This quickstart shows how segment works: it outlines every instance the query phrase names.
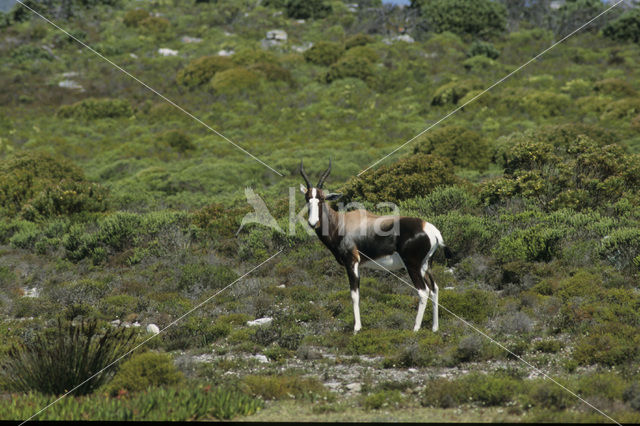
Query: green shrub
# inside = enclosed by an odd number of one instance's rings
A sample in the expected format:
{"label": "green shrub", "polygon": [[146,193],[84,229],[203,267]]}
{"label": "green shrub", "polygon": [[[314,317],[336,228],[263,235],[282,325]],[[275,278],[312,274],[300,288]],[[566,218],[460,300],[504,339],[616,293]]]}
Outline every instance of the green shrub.
{"label": "green shrub", "polygon": [[363,176],[351,179],[344,188],[344,200],[379,202],[398,202],[405,199],[428,195],[432,191],[439,186],[454,184],[457,180],[453,172],[453,166],[449,160],[435,155],[418,154],[366,173]]}
{"label": "green shrub", "polygon": [[133,356],[122,364],[111,382],[106,385],[105,391],[112,395],[116,395],[122,390],[129,392],[139,392],[153,386],[164,386],[175,385],[184,380],[182,373],[177,370],[173,363],[171,357],[167,354],[152,352],[144,352]]}
{"label": "green shrub", "polygon": [[383,390],[366,396],[363,401],[363,405],[365,409],[370,410],[375,410],[385,408],[389,409],[398,408],[402,405],[403,398],[402,393],[398,390],[392,389],[394,390]]}
{"label": "green shrub", "polygon": [[541,352],[548,353],[557,353],[561,351],[564,347],[563,342],[553,339],[546,339],[544,340],[539,340],[534,343],[534,349]]}
{"label": "green shrub", "polygon": [[43,60],[52,61],[54,57],[42,48],[26,44],[28,45],[22,45],[16,48],[11,51],[10,56],[16,63],[23,63],[29,61],[34,61]]}
{"label": "green shrub", "polygon": [[606,95],[610,95],[622,97],[631,97],[636,95],[636,91],[627,81],[615,78],[609,78],[603,80],[597,81],[594,85],[594,91],[601,94]]}
{"label": "green shrub", "polygon": [[569,96],[555,92],[549,91],[535,91],[524,96],[521,101],[521,105],[527,113],[535,117],[544,117],[544,118],[557,116],[566,113],[567,108],[571,105],[571,100]]}
{"label": "green shrub", "polygon": [[158,37],[162,37],[166,35],[170,27],[170,22],[166,18],[150,16],[140,21],[139,20],[137,27],[144,33],[154,36]]}
{"label": "green shrub", "polygon": [[477,88],[477,84],[473,81],[468,80],[458,81],[456,80],[438,87],[435,92],[432,99],[431,104],[435,106],[454,105],[460,100],[469,92]]}
{"label": "green shrub", "polygon": [[[470,214],[464,214],[453,211],[444,215],[440,215],[429,220],[441,231],[445,239],[445,243],[455,251],[456,258],[461,258],[481,252],[488,249],[495,240],[495,234],[491,228],[487,225],[487,221],[481,217]],[[433,217],[430,213],[427,217]]]}
{"label": "green shrub", "polygon": [[57,116],[61,118],[73,118],[85,120],[90,120],[108,118],[128,117],[133,115],[133,110],[128,101],[121,99],[111,99],[107,98],[101,99],[88,98],[70,105],[65,105],[60,107],[57,112]]}
{"label": "green shrub", "polygon": [[[129,351],[134,343],[134,331],[122,328],[100,327],[95,320],[76,325],[59,321],[56,331],[39,333],[32,342],[13,346],[3,364],[2,373],[4,380],[13,390],[25,392],[36,391],[46,394],[57,395],[64,393],[83,383],[73,392],[77,395],[89,394],[109,380],[113,375],[114,369],[104,368]],[[84,381],[95,374],[91,380]]]}
{"label": "green shrub", "polygon": [[491,37],[503,33],[506,27],[506,8],[500,3],[488,0],[420,0],[413,2],[419,9],[429,28],[438,33],[450,31],[460,35],[469,35],[482,38]]}
{"label": "green shrub", "polygon": [[479,169],[484,169],[488,166],[490,159],[490,152],[488,143],[480,134],[472,130],[467,129],[461,126],[447,126],[427,133],[425,140],[414,148],[414,153],[433,154],[450,159],[454,165],[466,168]]}
{"label": "green shrub", "polygon": [[451,380],[444,378],[436,378],[428,381],[425,387],[425,391],[421,395],[420,401],[423,406],[443,408],[452,408],[467,402],[469,398],[468,391],[460,380]]}
{"label": "green shrub", "polygon": [[488,319],[495,309],[495,305],[493,297],[490,292],[474,289],[462,291],[441,291],[439,295],[439,303],[444,308],[441,312],[442,318],[450,316],[448,310],[470,322],[475,325],[481,324]]}
{"label": "green shrub", "polygon": [[456,211],[459,213],[470,213],[475,212],[480,205],[480,201],[476,194],[467,188],[459,186],[441,186],[436,188],[428,195],[424,197],[415,197],[402,202],[400,205],[401,209],[406,209],[411,211],[419,212],[419,216],[430,217],[447,214]]}
{"label": "green shrub", "polygon": [[177,288],[189,294],[199,293],[205,290],[209,290],[218,289],[224,287],[235,280],[238,276],[233,270],[225,266],[202,264],[189,264],[182,266],[177,283]]}
{"label": "green shrub", "polygon": [[601,326],[591,331],[589,335],[582,338],[574,345],[573,358],[579,365],[587,365],[598,364],[612,366],[628,363],[638,359],[637,347],[640,342],[637,335],[634,335],[634,328],[629,326],[621,327],[616,327],[615,333],[610,331],[608,327]]}
{"label": "green shrub", "polygon": [[32,220],[38,218],[79,213],[85,211],[89,212],[102,211],[106,210],[106,190],[98,185],[87,182],[81,170],[65,159],[36,151],[19,153],[0,161],[0,208],[10,217],[20,213],[27,219]]}
{"label": "green shrub", "polygon": [[561,388],[556,384],[549,381],[537,380],[529,386],[527,394],[524,397],[524,404],[527,406],[538,407],[555,410],[563,410],[575,405],[575,398],[565,390]]}
{"label": "green shrub", "polygon": [[210,86],[216,93],[225,94],[234,94],[242,92],[249,89],[254,89],[259,86],[261,79],[259,73],[243,68],[231,68],[223,71],[217,72],[211,80]]}
{"label": "green shrub", "polygon": [[601,120],[612,120],[629,119],[640,113],[640,99],[633,97],[631,98],[626,98],[607,104],[601,116]]}
{"label": "green shrub", "polygon": [[183,132],[179,130],[170,130],[165,132],[160,135],[160,140],[166,143],[177,151],[183,153],[189,150],[195,149],[195,146],[189,136]]}
{"label": "green shrub", "polygon": [[640,42],[640,10],[634,8],[628,10],[615,20],[609,23],[603,30],[603,34],[608,38],[619,41],[631,41],[636,43]]}
{"label": "green shrub", "polygon": [[290,71],[283,67],[279,65],[266,62],[260,62],[251,66],[250,69],[257,71],[264,75],[268,81],[281,81],[287,83],[291,86],[294,86],[294,81]]}
{"label": "green shrub", "polygon": [[347,351],[354,355],[364,355],[379,354],[384,355],[392,352],[404,341],[411,336],[411,332],[407,330],[398,331],[394,330],[374,330],[363,330],[351,338],[348,344]]}
{"label": "green shrub", "polygon": [[345,39],[345,48],[348,49],[359,46],[364,46],[375,42],[375,38],[367,34],[357,33]]}
{"label": "green shrub", "polygon": [[128,27],[137,27],[140,23],[142,21],[150,16],[148,11],[141,9],[134,9],[126,12],[123,19],[124,24]]}
{"label": "green shrub", "polygon": [[561,89],[561,91],[573,97],[578,97],[585,96],[591,93],[592,88],[592,84],[581,78],[568,81]]}
{"label": "green shrub", "polygon": [[347,55],[330,66],[325,78],[326,82],[330,83],[336,80],[350,77],[360,79],[370,84],[374,83],[372,79],[374,75],[374,70],[370,61],[363,56]]}
{"label": "green shrub", "polygon": [[633,259],[640,254],[640,229],[634,227],[632,228],[622,227],[612,231],[610,234],[602,238],[598,253],[601,257],[606,259],[620,269],[625,269],[633,266]]}
{"label": "green shrub", "polygon": [[[474,72],[479,72],[491,70],[500,70],[500,64],[494,60],[487,57],[483,55],[477,55],[465,60],[462,64],[467,71]],[[467,93],[472,93],[471,91]]]}
{"label": "green shrub", "polygon": [[471,373],[461,379],[469,394],[469,399],[486,406],[494,406],[503,405],[511,401],[519,391],[521,391],[522,386],[521,382],[505,374],[497,373],[484,375],[480,373]]}
{"label": "green shrub", "polygon": [[546,226],[537,226],[527,229],[521,230],[517,230],[506,236],[501,239],[493,251],[494,256],[501,262],[505,263],[517,260],[530,261],[549,261],[556,257],[559,250],[559,244],[566,234],[566,230],[550,228]]}
{"label": "green shrub", "polygon": [[320,19],[324,18],[330,14],[332,10],[332,8],[329,2],[325,0],[285,0],[285,6],[287,15],[289,18],[300,19]]}
{"label": "green shrub", "polygon": [[501,53],[495,47],[492,43],[485,42],[477,40],[472,43],[470,48],[466,56],[472,57],[480,55],[486,56],[488,58],[493,59],[497,59]]}
{"label": "green shrub", "polygon": [[325,41],[320,41],[304,52],[303,55],[306,61],[318,65],[328,66],[336,62],[342,55],[345,47],[337,43]]}
{"label": "green shrub", "polygon": [[379,54],[372,48],[368,46],[356,46],[351,48],[344,53],[344,58],[351,57],[358,57],[363,58],[374,64],[380,60]]}
{"label": "green shrub", "polygon": [[193,60],[184,68],[177,73],[176,80],[178,84],[191,87],[198,86],[209,82],[217,72],[223,71],[233,67],[234,63],[229,57],[221,56],[205,56]]}
{"label": "green shrub", "polygon": [[304,377],[288,375],[248,375],[243,378],[242,382],[248,389],[249,394],[260,397],[266,400],[293,399],[315,398],[315,396],[325,393],[324,387],[318,379],[311,377]]}

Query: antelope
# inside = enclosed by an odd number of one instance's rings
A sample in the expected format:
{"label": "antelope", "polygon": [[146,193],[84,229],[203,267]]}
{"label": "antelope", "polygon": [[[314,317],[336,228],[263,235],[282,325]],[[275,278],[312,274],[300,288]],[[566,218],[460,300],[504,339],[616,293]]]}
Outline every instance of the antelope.
{"label": "antelope", "polygon": [[426,305],[431,292],[433,305],[433,317],[432,332],[438,331],[438,287],[430,270],[431,259],[438,247],[443,247],[447,259],[453,255],[444,243],[442,235],[435,226],[419,218],[399,216],[378,216],[363,209],[346,212],[334,210],[327,202],[337,200],[342,194],[324,192],[323,185],[331,170],[331,160],[329,160],[329,167],[321,176],[315,187],[311,184],[301,161],[299,170],[307,186],[300,184],[300,190],[305,196],[309,213],[308,222],[324,245],[329,249],[339,264],[345,267],[349,279],[354,316],[354,334],[361,329],[359,302],[359,267],[385,270],[406,269],[419,295],[419,302],[414,331],[420,329]]}

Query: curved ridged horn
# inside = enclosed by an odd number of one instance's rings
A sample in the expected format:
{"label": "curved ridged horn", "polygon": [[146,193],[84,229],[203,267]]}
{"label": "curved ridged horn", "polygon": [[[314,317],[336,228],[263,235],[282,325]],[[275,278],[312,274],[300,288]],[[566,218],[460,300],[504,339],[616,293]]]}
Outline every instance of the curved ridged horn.
{"label": "curved ridged horn", "polygon": [[303,166],[303,162],[301,159],[300,168],[300,172],[306,183],[307,189],[310,189],[312,186],[307,175],[304,170]]}
{"label": "curved ridged horn", "polygon": [[317,185],[317,188],[322,189],[322,187],[326,178],[327,178],[331,170],[331,159],[329,159],[329,166],[328,168],[323,174],[320,178]]}

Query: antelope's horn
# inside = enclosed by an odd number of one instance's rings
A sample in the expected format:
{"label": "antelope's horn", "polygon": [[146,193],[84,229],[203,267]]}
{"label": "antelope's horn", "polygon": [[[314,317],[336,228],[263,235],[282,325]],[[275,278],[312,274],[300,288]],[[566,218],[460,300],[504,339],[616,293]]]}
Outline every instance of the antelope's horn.
{"label": "antelope's horn", "polygon": [[307,189],[310,189],[312,186],[307,175],[304,170],[303,166],[303,162],[301,159],[300,168],[300,172],[306,183]]}
{"label": "antelope's horn", "polygon": [[319,180],[317,187],[320,189],[322,189],[322,187],[326,178],[327,178],[330,173],[331,169],[331,159],[329,159],[329,166],[327,170],[323,173]]}

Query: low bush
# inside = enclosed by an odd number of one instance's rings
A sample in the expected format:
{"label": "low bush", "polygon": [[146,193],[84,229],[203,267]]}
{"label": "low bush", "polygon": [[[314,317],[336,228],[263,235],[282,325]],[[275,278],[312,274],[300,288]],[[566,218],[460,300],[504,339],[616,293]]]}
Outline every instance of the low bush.
{"label": "low bush", "polygon": [[223,71],[217,72],[211,80],[210,86],[216,93],[223,94],[236,94],[248,90],[254,89],[259,86],[261,79],[261,74],[244,68],[231,68]]}
{"label": "low bush", "polygon": [[363,401],[364,408],[368,410],[374,410],[386,408],[389,409],[399,408],[402,404],[403,400],[402,393],[398,390],[383,390],[366,396]]}
{"label": "low bush", "polygon": [[177,73],[176,79],[177,83],[184,86],[193,87],[201,85],[209,82],[217,72],[223,71],[234,67],[234,63],[229,57],[223,56],[205,56],[193,60],[184,68]]}
{"label": "low bush", "polygon": [[414,153],[433,154],[450,159],[454,165],[465,168],[478,169],[484,169],[488,166],[490,159],[490,151],[488,142],[478,133],[461,126],[446,126],[428,133],[422,142],[414,148]]}
{"label": "low bush", "polygon": [[564,410],[574,405],[575,403],[575,398],[565,390],[561,388],[556,384],[549,381],[541,380],[537,380],[532,383],[523,399],[523,405],[527,406],[544,408],[554,410]]}
{"label": "low bush", "polygon": [[189,150],[195,149],[195,146],[189,136],[183,132],[179,130],[170,130],[163,133],[159,136],[159,139],[166,143],[177,151],[183,153]]}
{"label": "low bush", "polygon": [[318,395],[326,393],[325,389],[321,382],[316,378],[287,375],[248,375],[243,378],[242,383],[246,386],[248,394],[267,400],[294,399],[306,399],[304,398],[316,399]]}
{"label": "low bush", "polygon": [[364,46],[371,43],[375,42],[375,38],[368,34],[358,33],[346,38],[345,43],[345,48],[348,49],[359,46]]}
{"label": "low bush", "polygon": [[326,82],[330,83],[336,80],[350,77],[360,79],[370,84],[374,83],[372,79],[374,75],[374,70],[372,64],[366,57],[353,55],[348,55],[331,65],[325,77]]}
{"label": "low bush", "polygon": [[483,38],[487,38],[501,34],[506,29],[506,9],[503,4],[485,0],[478,1],[474,0],[434,0],[430,1],[420,0],[413,3],[418,7],[430,30],[440,33],[446,31],[450,31],[457,34]]}
{"label": "low bush", "polygon": [[622,41],[633,42],[637,43],[640,42],[640,10],[634,8],[628,10],[615,20],[609,23],[603,30],[603,35],[613,40]]}
{"label": "low bush", "polygon": [[27,44],[19,46],[11,51],[10,56],[13,61],[17,63],[22,63],[41,60],[52,61],[54,57],[42,48]]}
{"label": "low bush", "polygon": [[435,106],[455,105],[461,99],[469,92],[478,88],[479,88],[475,81],[467,80],[457,80],[445,84],[437,88],[432,98],[431,104]]}
{"label": "low bush", "polygon": [[138,22],[137,26],[142,32],[155,37],[165,37],[167,33],[171,26],[170,22],[166,18],[150,16]]}
{"label": "low bush", "polygon": [[111,118],[128,117],[133,115],[133,110],[128,101],[121,99],[110,99],[108,98],[100,99],[89,98],[70,105],[61,106],[57,112],[57,116],[61,118],[73,118],[85,120],[91,120],[107,118]]}
{"label": "low bush", "polygon": [[[133,347],[135,334],[132,329],[104,327],[94,320],[75,325],[58,320],[57,329],[50,333],[46,331],[37,335],[32,342],[13,346],[2,366],[3,379],[13,390],[22,392],[37,391],[45,394],[56,395],[62,394],[80,385],[73,393],[80,395],[89,394],[113,377],[114,370],[105,368]],[[95,374],[91,380],[84,381]]]}
{"label": "low bush", "polygon": [[148,11],[141,9],[133,9],[126,12],[123,18],[123,23],[128,27],[137,27],[140,23],[142,21],[150,16]]}
{"label": "low bush", "polygon": [[560,228],[549,228],[546,226],[537,226],[522,230],[517,230],[506,236],[501,239],[493,250],[494,255],[498,261],[505,263],[518,260],[527,261],[549,261],[556,257],[559,252],[559,245],[567,231]]}
{"label": "low bush", "polygon": [[417,154],[389,165],[367,172],[363,176],[351,179],[346,185],[343,192],[345,201],[395,202],[396,203],[405,199],[428,195],[432,191],[439,186],[450,185],[456,183],[458,179],[454,175],[452,163],[447,159],[435,155]]}
{"label": "low bush", "polygon": [[480,41],[477,40],[472,43],[468,52],[466,56],[473,57],[479,55],[485,56],[491,59],[497,59],[500,54],[499,50],[495,48],[495,47],[492,43]]}
{"label": "low bush", "polygon": [[626,81],[621,79],[615,78],[610,78],[602,80],[596,82],[593,87],[595,92],[603,95],[607,95],[623,97],[631,97],[636,95],[636,90]]}
{"label": "low bush", "polygon": [[117,395],[123,391],[132,392],[137,392],[142,391],[150,387],[175,385],[179,383],[184,379],[182,373],[177,370],[173,363],[171,357],[167,354],[152,352],[144,352],[133,356],[122,364],[111,382],[106,385],[105,391],[113,396]]}
{"label": "low bush", "polygon": [[318,65],[328,66],[336,62],[342,55],[345,47],[337,43],[325,41],[320,41],[304,52],[303,55],[306,61]]}

